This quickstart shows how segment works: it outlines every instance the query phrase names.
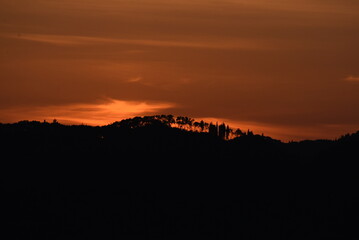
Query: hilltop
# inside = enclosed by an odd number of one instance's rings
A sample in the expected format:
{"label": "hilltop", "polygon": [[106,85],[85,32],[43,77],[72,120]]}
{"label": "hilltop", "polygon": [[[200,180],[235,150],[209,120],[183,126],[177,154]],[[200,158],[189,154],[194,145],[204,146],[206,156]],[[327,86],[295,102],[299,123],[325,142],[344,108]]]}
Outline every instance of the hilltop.
{"label": "hilltop", "polygon": [[[342,136],[335,140],[324,140],[292,142],[285,143],[267,136],[255,134],[249,130],[233,129],[225,124],[198,122],[188,117],[175,117],[171,115],[155,115],[125,119],[105,126],[67,125],[62,125],[55,120],[51,123],[34,121],[23,121],[11,124],[0,124],[0,142],[3,154],[15,159],[31,168],[37,164],[43,164],[63,166],[67,169],[75,169],[79,167],[103,167],[112,170],[119,166],[125,166],[158,172],[159,166],[164,165],[171,167],[175,170],[182,168],[186,171],[198,168],[225,169],[229,171],[248,169],[243,175],[253,171],[276,172],[284,166],[297,172],[301,169],[305,171],[321,171],[318,169],[337,169],[355,164],[355,158],[359,140],[359,132]],[[13,164],[13,161],[5,161],[4,164]]]}
{"label": "hilltop", "polygon": [[132,159],[144,157],[149,159],[155,154],[157,159],[165,158],[169,155],[173,158],[181,156],[188,160],[195,156],[197,161],[205,159],[235,159],[243,161],[250,159],[262,160],[266,159],[291,161],[290,159],[316,162],[334,157],[349,156],[357,148],[359,132],[342,136],[335,140],[327,140],[305,141],[285,143],[267,136],[256,134],[249,130],[233,129],[224,123],[220,124],[201,121],[197,122],[194,118],[168,115],[155,115],[126,119],[104,126],[95,127],[83,125],[62,125],[55,120],[51,123],[34,121],[22,121],[11,124],[0,124],[1,145],[5,151],[12,151],[12,155],[27,153],[27,158],[33,157],[37,159],[52,157],[56,159],[63,154],[70,158],[79,154],[84,156],[76,159],[78,161],[97,155],[105,160],[119,154],[131,156]]}
{"label": "hilltop", "polygon": [[106,126],[64,125],[57,122],[22,121],[14,124],[0,124],[0,143],[2,156],[1,169],[2,194],[5,207],[1,213],[7,220],[6,230],[16,239],[119,239],[181,239],[190,236],[202,239],[261,239],[265,238],[288,239],[320,239],[358,237],[357,230],[358,201],[356,170],[359,132],[345,135],[335,140],[306,141],[286,143],[248,131],[234,130],[224,124],[197,122],[190,118],[162,115],[126,119]]}

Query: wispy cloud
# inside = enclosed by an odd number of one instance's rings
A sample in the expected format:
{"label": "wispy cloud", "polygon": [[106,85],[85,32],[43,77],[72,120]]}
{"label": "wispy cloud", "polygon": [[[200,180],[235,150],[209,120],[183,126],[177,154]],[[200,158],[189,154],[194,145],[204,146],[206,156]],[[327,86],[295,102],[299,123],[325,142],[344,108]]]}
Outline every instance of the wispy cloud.
{"label": "wispy cloud", "polygon": [[204,10],[228,5],[232,8],[238,6],[245,7],[247,6],[266,9],[270,9],[290,11],[301,11],[310,12],[314,11],[329,12],[336,12],[345,10],[349,10],[357,5],[356,1],[351,1],[335,0],[328,1],[316,0],[290,0],[292,1],[282,0],[269,1],[267,0],[216,0],[212,1],[204,0],[190,0],[192,1],[174,0],[169,1],[167,0],[139,1],[123,0],[120,1],[116,0],[104,0],[100,1],[94,0],[86,0],[86,4],[79,0],[65,1],[55,0],[51,1],[45,0],[37,0],[37,4],[50,8],[55,9],[67,10],[72,9],[87,11],[97,11],[101,13],[117,13],[125,8],[147,11],[159,9],[171,9],[175,8],[179,9],[188,8],[196,8]]}
{"label": "wispy cloud", "polygon": [[350,75],[348,76],[344,79],[345,81],[354,82],[359,82],[359,76]]}
{"label": "wispy cloud", "polygon": [[133,77],[135,78],[131,78],[127,80],[127,82],[136,83],[134,82],[139,82],[144,78],[140,77]]}
{"label": "wispy cloud", "polygon": [[159,47],[174,47],[193,48],[216,49],[232,49],[255,50],[268,50],[274,48],[268,43],[263,41],[252,39],[213,39],[203,40],[191,39],[171,40],[137,39],[110,38],[94,37],[85,36],[67,35],[31,34],[2,34],[1,37],[13,38],[14,39],[31,41],[63,46],[93,45],[110,44],[122,44],[146,46]]}
{"label": "wispy cloud", "polygon": [[82,123],[92,125],[105,125],[126,118],[149,114],[155,114],[167,109],[175,107],[175,104],[164,102],[146,102],[128,101],[112,99],[108,99],[104,102],[97,103],[79,104],[81,103],[53,106],[46,106],[33,108],[33,107],[18,109],[20,108],[4,109],[2,110],[5,117],[9,119],[5,122],[12,121],[17,121],[26,119],[33,120],[49,120],[56,119],[64,123],[80,124]]}
{"label": "wispy cloud", "polygon": [[86,36],[64,35],[58,35],[38,34],[3,34],[2,37],[6,37],[20,40],[24,40],[36,42],[46,43],[56,45],[87,45],[98,44],[111,43],[115,43],[117,42],[110,38],[90,37]]}
{"label": "wispy cloud", "polygon": [[230,3],[234,5],[238,5],[250,7],[255,7],[259,9],[263,9],[280,11],[293,12],[318,13],[343,13],[350,14],[348,13],[356,14],[359,6],[354,0],[350,3],[343,3],[346,1],[338,0],[327,1],[315,0],[291,0],[293,1],[281,0],[272,1],[264,0],[250,0],[252,1],[244,0],[226,0],[222,2]]}

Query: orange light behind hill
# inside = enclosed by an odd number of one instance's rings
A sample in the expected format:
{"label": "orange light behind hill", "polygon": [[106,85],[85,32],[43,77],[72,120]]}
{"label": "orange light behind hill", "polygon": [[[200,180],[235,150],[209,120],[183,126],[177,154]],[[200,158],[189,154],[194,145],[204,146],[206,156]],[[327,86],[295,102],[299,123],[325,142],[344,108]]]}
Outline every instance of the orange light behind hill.
{"label": "orange light behind hill", "polygon": [[89,104],[74,104],[54,106],[50,106],[38,107],[30,109],[20,109],[22,108],[8,110],[3,112],[3,117],[16,121],[27,119],[42,121],[42,120],[51,121],[56,118],[60,123],[73,124],[84,124],[97,126],[101,125],[105,125],[122,119],[134,117],[140,115],[153,114],[166,109],[173,107],[175,104],[167,103],[143,102],[127,101],[111,99],[108,99],[104,102]]}

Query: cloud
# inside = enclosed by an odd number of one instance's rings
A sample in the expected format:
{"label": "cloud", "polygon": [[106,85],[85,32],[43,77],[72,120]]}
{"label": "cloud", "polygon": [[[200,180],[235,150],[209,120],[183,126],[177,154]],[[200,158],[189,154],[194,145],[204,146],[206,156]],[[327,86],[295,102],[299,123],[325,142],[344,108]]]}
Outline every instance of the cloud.
{"label": "cloud", "polygon": [[344,79],[345,81],[354,82],[359,82],[359,76],[350,75],[348,76]]}
{"label": "cloud", "polygon": [[68,35],[31,34],[2,34],[1,37],[44,43],[63,46],[93,45],[123,44],[143,46],[160,47],[174,47],[191,48],[212,49],[255,50],[269,50],[274,48],[266,42],[252,39],[237,39],[239,38],[231,39],[210,39],[206,40],[196,39],[168,40],[140,39],[109,38],[96,37]]}
{"label": "cloud", "polygon": [[38,121],[46,120],[50,121],[56,119],[63,123],[80,124],[82,123],[92,125],[104,125],[127,118],[143,115],[159,113],[166,109],[175,108],[175,104],[164,102],[148,102],[128,101],[112,99],[108,99],[104,102],[96,103],[81,103],[62,105],[37,107],[2,109],[3,116],[8,120],[0,119],[3,122],[13,122],[23,120],[40,120]]}
{"label": "cloud", "polygon": [[290,1],[284,0],[269,1],[265,0],[254,0],[250,1],[246,0],[227,0],[223,1],[234,5],[238,5],[250,7],[254,7],[259,9],[263,9],[279,11],[294,12],[317,13],[337,13],[356,14],[359,5],[358,5],[357,1],[351,1],[347,2],[340,0],[330,0],[325,1],[319,0],[294,0]]}
{"label": "cloud", "polygon": [[110,43],[115,43],[117,42],[110,38],[91,37],[85,36],[63,35],[59,35],[37,34],[16,34],[18,35],[10,34],[3,34],[2,37],[6,37],[20,40],[24,40],[36,42],[46,43],[56,45],[88,45]]}
{"label": "cloud", "polygon": [[127,80],[127,82],[136,83],[134,82],[139,82],[144,78],[140,77],[133,77],[135,78],[131,78]]}
{"label": "cloud", "polygon": [[[156,0],[148,1],[144,0],[140,1],[122,0],[104,0],[100,1],[96,0],[74,0],[70,1],[58,0],[32,0],[33,3],[29,8],[33,7],[33,5],[40,6],[45,9],[51,9],[65,11],[95,11],[99,14],[113,14],[124,13],[123,9],[128,9],[144,12],[157,10],[180,9],[189,9],[187,8],[206,10],[226,6],[232,7],[233,8],[237,6],[242,7],[253,7],[263,9],[272,9],[284,11],[302,11],[309,12],[316,11],[337,12],[352,9],[354,13],[353,7],[358,6],[357,1],[353,0],[344,1],[342,0],[293,0],[289,1],[285,0],[277,0],[273,1],[263,0],[216,0],[212,1],[204,0],[193,0],[189,1],[177,0]],[[11,4],[18,4],[27,0],[18,0]]]}

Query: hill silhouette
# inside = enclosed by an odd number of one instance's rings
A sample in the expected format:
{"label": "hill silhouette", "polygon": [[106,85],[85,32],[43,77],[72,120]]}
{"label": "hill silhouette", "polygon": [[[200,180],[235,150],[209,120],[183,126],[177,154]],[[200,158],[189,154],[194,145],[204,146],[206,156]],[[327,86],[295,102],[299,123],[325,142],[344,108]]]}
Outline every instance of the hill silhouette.
{"label": "hill silhouette", "polygon": [[8,233],[14,239],[170,239],[196,238],[217,239],[262,239],[266,238],[287,239],[357,239],[358,207],[357,151],[359,144],[359,132],[345,135],[334,140],[321,140],[284,143],[266,136],[231,128],[225,124],[198,122],[191,118],[168,115],[157,115],[127,119],[104,126],[93,127],[84,125],[62,125],[55,120],[51,123],[32,121],[23,121],[12,124],[0,124],[1,166],[2,217],[6,223],[4,234]]}

